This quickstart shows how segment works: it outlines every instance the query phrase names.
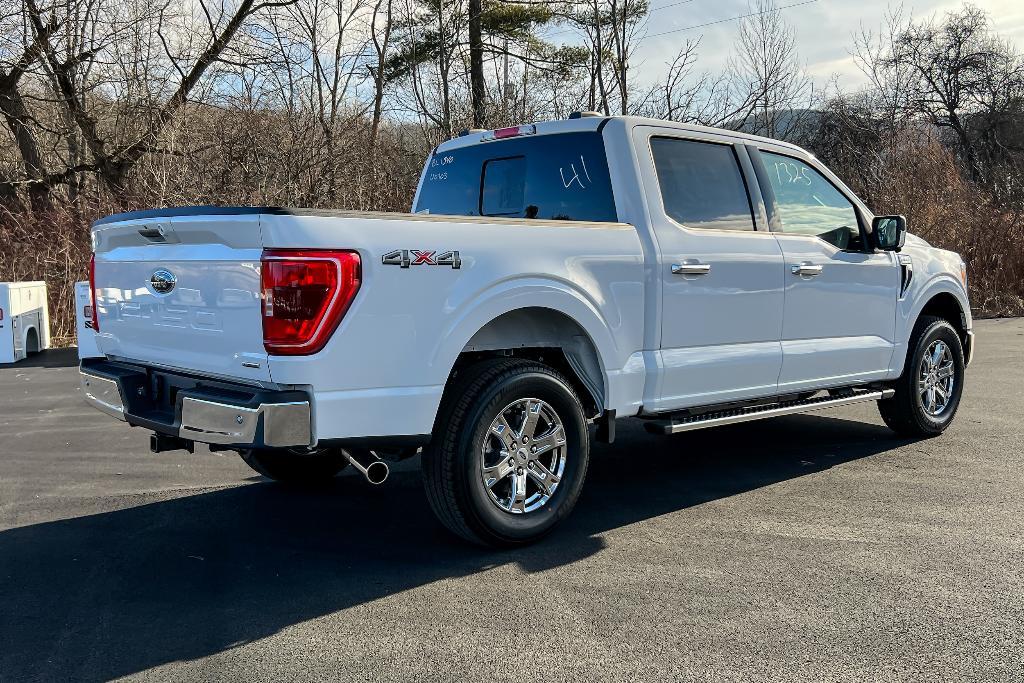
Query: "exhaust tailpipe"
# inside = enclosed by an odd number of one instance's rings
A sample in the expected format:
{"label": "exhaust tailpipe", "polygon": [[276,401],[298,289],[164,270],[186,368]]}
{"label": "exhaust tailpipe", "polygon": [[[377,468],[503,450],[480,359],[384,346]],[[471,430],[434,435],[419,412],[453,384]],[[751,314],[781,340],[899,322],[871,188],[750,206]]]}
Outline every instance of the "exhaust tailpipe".
{"label": "exhaust tailpipe", "polygon": [[377,485],[384,483],[388,477],[390,472],[389,466],[383,461],[371,450],[360,451],[360,454],[366,462],[365,466],[353,453],[347,450],[342,450],[341,452],[344,458],[360,472],[361,472],[370,484]]}

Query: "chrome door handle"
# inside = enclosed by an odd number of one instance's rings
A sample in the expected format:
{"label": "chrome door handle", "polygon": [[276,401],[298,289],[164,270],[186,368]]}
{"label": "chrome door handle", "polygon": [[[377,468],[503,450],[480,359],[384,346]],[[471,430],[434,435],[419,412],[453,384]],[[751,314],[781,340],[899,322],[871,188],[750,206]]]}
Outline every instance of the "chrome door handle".
{"label": "chrome door handle", "polygon": [[815,265],[808,262],[804,262],[797,265],[793,265],[791,268],[791,272],[795,275],[810,277],[816,276],[821,274],[823,269],[823,265]]}
{"label": "chrome door handle", "polygon": [[678,264],[671,264],[671,270],[672,274],[683,275],[704,275],[709,273],[711,269],[711,264],[691,263],[686,263]]}

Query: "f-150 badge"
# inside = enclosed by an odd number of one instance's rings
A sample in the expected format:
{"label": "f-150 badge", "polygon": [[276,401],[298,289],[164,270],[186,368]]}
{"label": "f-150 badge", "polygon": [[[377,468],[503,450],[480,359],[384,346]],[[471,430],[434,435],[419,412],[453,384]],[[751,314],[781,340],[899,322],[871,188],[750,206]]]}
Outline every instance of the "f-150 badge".
{"label": "f-150 badge", "polygon": [[454,269],[461,269],[461,260],[459,251],[447,251],[439,253],[437,251],[408,249],[389,251],[382,256],[382,265],[397,265],[403,268],[420,265],[439,266],[449,266]]}

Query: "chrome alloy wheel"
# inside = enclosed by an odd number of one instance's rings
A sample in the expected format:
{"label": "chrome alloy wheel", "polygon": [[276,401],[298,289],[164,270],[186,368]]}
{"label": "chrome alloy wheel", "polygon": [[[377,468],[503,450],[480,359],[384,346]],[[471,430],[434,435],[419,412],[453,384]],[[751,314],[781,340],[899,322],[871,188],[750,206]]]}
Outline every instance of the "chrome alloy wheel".
{"label": "chrome alloy wheel", "polygon": [[562,421],[550,404],[537,398],[523,398],[504,407],[492,422],[482,448],[481,469],[482,483],[492,502],[502,510],[515,514],[530,512],[543,507],[551,498],[560,483],[566,464],[566,438]]}
{"label": "chrome alloy wheel", "polygon": [[927,348],[920,365],[918,379],[918,389],[925,412],[932,417],[938,417],[945,411],[950,404],[955,386],[955,365],[952,352],[949,347],[944,341],[936,340]]}

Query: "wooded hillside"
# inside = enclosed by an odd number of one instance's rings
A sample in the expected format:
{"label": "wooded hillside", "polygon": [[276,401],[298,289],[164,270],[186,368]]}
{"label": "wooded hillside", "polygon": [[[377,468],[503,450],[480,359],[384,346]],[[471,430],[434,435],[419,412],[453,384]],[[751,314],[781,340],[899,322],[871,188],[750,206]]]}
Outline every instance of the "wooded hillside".
{"label": "wooded hillside", "polygon": [[[744,130],[805,144],[845,179],[876,212],[905,213],[913,233],[966,255],[975,312],[986,315],[1024,315],[1024,62],[1015,47],[993,34],[986,14],[969,5],[952,15],[916,20],[892,14],[875,31],[835,37],[848,45],[871,86],[849,94],[810,79],[800,58],[797,37],[786,21],[787,6],[758,0],[738,22],[738,39],[733,46],[706,46],[695,31],[678,32],[679,53],[666,64],[635,64],[641,42],[659,34],[658,15],[676,0],[579,0],[568,2],[485,0],[0,0],[0,108],[4,121],[0,144],[0,280],[47,279],[56,339],[73,336],[72,282],[84,278],[89,249],[88,224],[99,216],[130,208],[201,204],[281,205],[407,211],[422,162],[433,146],[467,128],[487,128],[561,117],[578,110],[637,114]],[[728,66],[717,74],[703,69],[701,55],[712,50],[729,49]]]}

